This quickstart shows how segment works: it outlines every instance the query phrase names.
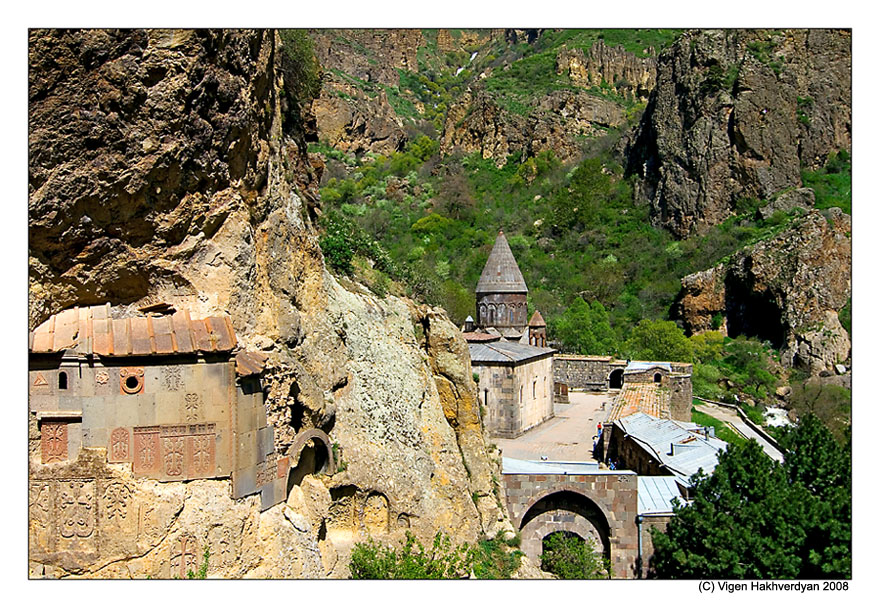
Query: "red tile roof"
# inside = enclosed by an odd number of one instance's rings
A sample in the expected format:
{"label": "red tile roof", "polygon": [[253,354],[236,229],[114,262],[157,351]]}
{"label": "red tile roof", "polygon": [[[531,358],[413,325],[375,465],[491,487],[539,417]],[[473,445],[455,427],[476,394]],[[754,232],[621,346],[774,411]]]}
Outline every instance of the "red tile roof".
{"label": "red tile roof", "polygon": [[670,393],[668,388],[655,383],[639,383],[625,382],[621,391],[614,400],[611,412],[608,418],[609,422],[640,412],[659,418],[668,418],[670,410]]}
{"label": "red tile roof", "polygon": [[216,316],[203,319],[191,319],[187,311],[177,311],[173,315],[111,318],[110,304],[68,309],[51,317],[30,333],[29,351],[33,353],[53,353],[74,348],[79,354],[94,354],[106,356],[126,356],[184,354],[199,352],[227,352],[236,348],[237,342],[230,318],[226,316]]}

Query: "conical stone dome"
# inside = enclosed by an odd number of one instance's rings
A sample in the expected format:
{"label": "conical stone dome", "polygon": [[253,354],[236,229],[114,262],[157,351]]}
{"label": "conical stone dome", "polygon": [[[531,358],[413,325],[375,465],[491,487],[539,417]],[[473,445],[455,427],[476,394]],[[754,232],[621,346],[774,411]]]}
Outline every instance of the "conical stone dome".
{"label": "conical stone dome", "polygon": [[503,232],[500,231],[476,287],[476,294],[503,293],[527,293],[528,289]]}

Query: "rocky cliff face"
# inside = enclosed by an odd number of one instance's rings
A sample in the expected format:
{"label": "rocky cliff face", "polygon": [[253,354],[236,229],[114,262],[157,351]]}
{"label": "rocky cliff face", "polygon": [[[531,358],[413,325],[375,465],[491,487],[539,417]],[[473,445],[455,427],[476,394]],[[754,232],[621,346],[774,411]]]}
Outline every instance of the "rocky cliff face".
{"label": "rocky cliff face", "polygon": [[742,333],[769,341],[782,350],[783,362],[816,374],[850,358],[850,340],[837,315],[851,296],[851,218],[837,209],[831,209],[827,219],[818,212],[812,212],[775,237],[746,248],[715,268],[687,276],[682,281],[682,290],[672,312],[681,319],[690,333],[713,329],[713,318],[722,318],[722,331],[734,337]]}
{"label": "rocky cliff face", "polygon": [[574,85],[587,88],[608,85],[614,93],[632,99],[646,100],[656,84],[656,74],[657,62],[654,56],[653,48],[649,49],[649,57],[638,57],[618,47],[607,47],[603,40],[599,40],[588,50],[563,48],[559,53],[556,61],[557,73],[568,75]]}
{"label": "rocky cliff face", "polygon": [[584,91],[557,90],[536,100],[525,115],[512,112],[500,106],[489,92],[477,86],[473,91],[467,91],[449,110],[441,140],[441,153],[448,154],[458,151],[468,154],[478,152],[485,158],[493,158],[498,166],[504,166],[510,154],[521,154],[524,159],[550,149],[561,161],[567,161],[581,153],[578,137],[594,135],[609,127],[617,127],[625,123],[625,112],[619,104],[591,95]]}
{"label": "rocky cliff face", "polygon": [[[310,33],[315,46],[315,55],[324,70],[322,91],[311,107],[317,122],[317,129],[321,140],[343,151],[358,154],[366,152],[388,155],[403,148],[407,138],[403,123],[389,103],[382,86],[395,87],[399,85],[399,70],[418,71],[417,51],[423,42],[421,30],[394,29],[390,30],[314,30]],[[361,87],[352,85],[352,80],[380,86],[370,95]]]}
{"label": "rocky cliff face", "polygon": [[268,415],[276,427],[276,450],[286,453],[297,430],[320,427],[338,446],[344,470],[304,477],[287,502],[260,514],[258,499],[231,500],[227,480],[167,484],[133,479],[124,465],[101,465],[99,453],[72,467],[101,468],[101,479],[122,480],[156,506],[144,517],[153,534],[143,546],[126,543],[124,529],[87,568],[73,563],[31,563],[35,576],[168,576],[165,557],[208,545],[213,557],[208,576],[263,577],[345,576],[350,545],[368,535],[387,541],[399,540],[408,529],[425,541],[442,528],[458,543],[511,528],[491,483],[498,464],[484,441],[466,345],[441,311],[420,308],[407,301],[345,290],[326,272],[309,213],[316,205],[316,176],[305,150],[305,119],[289,114],[298,104],[285,103],[281,40],[273,31],[31,31],[29,40],[30,160],[29,241],[31,327],[64,308],[107,301],[132,308],[160,300],[202,315],[229,313],[242,345],[270,352]]}
{"label": "rocky cliff face", "polygon": [[830,152],[851,148],[851,36],[849,31],[813,30],[690,31],[659,56],[656,86],[633,142],[625,150],[630,172],[640,176],[640,196],[650,202],[655,221],[681,237],[729,217],[738,198],[768,199],[784,190],[801,186],[800,167],[821,168]]}

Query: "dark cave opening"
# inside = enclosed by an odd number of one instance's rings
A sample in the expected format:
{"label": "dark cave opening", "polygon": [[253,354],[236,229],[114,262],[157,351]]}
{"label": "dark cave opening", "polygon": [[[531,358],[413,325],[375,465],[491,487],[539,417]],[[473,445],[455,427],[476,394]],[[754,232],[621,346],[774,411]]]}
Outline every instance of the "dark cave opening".
{"label": "dark cave opening", "polygon": [[735,338],[741,335],[757,339],[761,341],[769,341],[774,349],[780,349],[784,344],[786,328],[781,320],[782,311],[769,291],[756,292],[742,280],[735,277],[728,276],[725,287],[726,288],[725,305],[727,316],[727,330],[729,337]]}

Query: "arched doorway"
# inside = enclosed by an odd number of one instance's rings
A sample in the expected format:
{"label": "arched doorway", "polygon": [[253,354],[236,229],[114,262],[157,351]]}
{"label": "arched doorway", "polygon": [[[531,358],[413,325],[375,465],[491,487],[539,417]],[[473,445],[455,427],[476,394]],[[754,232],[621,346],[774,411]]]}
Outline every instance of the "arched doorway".
{"label": "arched doorway", "polygon": [[618,389],[622,388],[623,382],[623,369],[616,369],[611,371],[608,381],[609,383],[609,389]]}
{"label": "arched doorway", "polygon": [[554,532],[561,531],[574,534],[585,540],[590,539],[596,548],[607,558],[611,557],[610,528],[607,518],[598,505],[585,495],[569,490],[562,490],[544,496],[532,505],[523,517],[520,527],[523,552],[536,563],[540,563],[544,539]]}
{"label": "arched doorway", "polygon": [[299,485],[306,475],[321,473],[333,474],[337,471],[329,436],[319,429],[308,429],[297,434],[290,448],[289,452],[291,467],[288,477],[287,490],[288,494],[294,486]]}

